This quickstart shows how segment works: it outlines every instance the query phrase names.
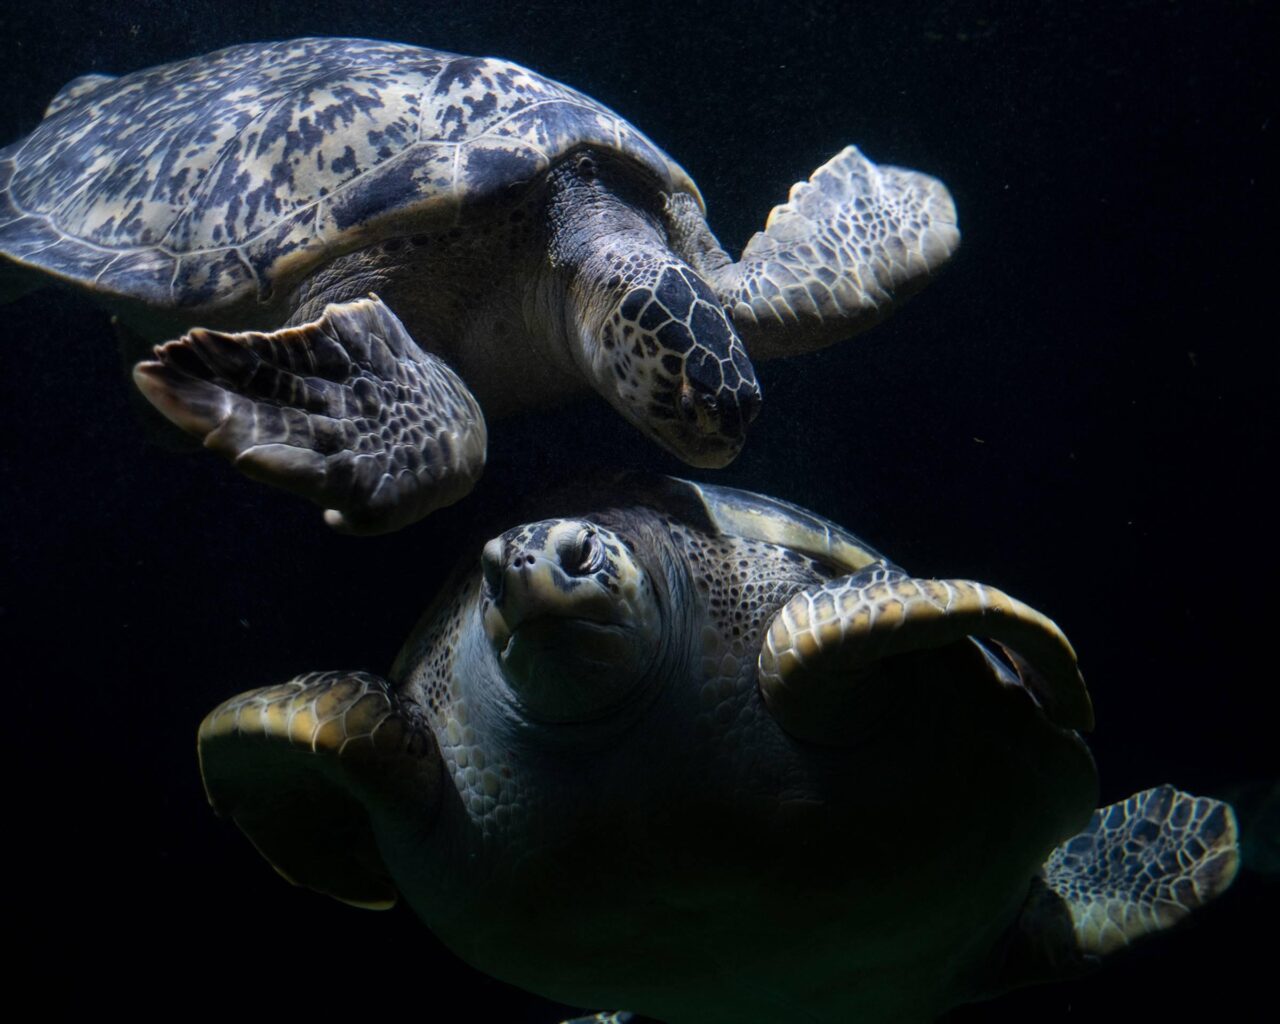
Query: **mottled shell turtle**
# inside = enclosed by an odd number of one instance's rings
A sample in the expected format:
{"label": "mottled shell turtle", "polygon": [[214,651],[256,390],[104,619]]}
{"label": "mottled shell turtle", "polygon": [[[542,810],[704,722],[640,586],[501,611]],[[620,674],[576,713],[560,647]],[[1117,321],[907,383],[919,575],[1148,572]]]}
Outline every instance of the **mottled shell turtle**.
{"label": "mottled shell turtle", "polygon": [[929,1019],[950,1005],[1078,971],[1146,933],[1169,927],[1228,886],[1237,866],[1236,825],[1230,805],[1160,786],[1098,811],[1095,766],[1077,731],[1092,725],[1092,709],[1069,642],[1048,618],[988,585],[911,577],[848,532],[794,506],[738,490],[637,477],[558,507],[562,514],[503,532],[437,596],[386,678],[362,672],[320,672],[233,698],[209,714],[198,731],[202,771],[213,807],[233,819],[284,877],[354,904],[385,907],[401,896],[452,949],[485,972],[569,1005],[618,1007],[674,1024]]}
{"label": "mottled shell turtle", "polygon": [[734,263],[704,221],[704,203],[689,176],[637,129],[591,98],[512,63],[370,40],[313,38],[241,46],[116,78],[91,74],[64,87],[35,131],[0,153],[0,294],[12,296],[53,278],[89,293],[111,310],[135,345],[165,340],[133,374],[144,395],[170,419],[251,476],[290,489],[321,505],[334,528],[361,533],[393,530],[467,494],[483,469],[487,439],[484,415],[536,407],[593,387],[643,432],[692,466],[721,467],[738,454],[761,399],[751,360],[817,349],[870,326],[944,264],[960,241],[953,202],[942,183],[918,172],[875,165],[849,146],[796,186]]}

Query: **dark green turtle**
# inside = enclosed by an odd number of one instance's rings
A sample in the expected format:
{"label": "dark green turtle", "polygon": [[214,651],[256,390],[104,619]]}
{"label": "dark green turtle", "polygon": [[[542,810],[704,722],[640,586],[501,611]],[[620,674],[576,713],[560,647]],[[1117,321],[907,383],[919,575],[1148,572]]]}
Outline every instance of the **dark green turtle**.
{"label": "dark green turtle", "polygon": [[1159,786],[1096,812],[1096,768],[1076,730],[1092,725],[1091,705],[1066,637],[1040,613],[981,583],[914,579],[850,534],[794,506],[744,492],[667,480],[631,480],[490,540],[479,559],[444,588],[385,678],[363,672],[321,672],[239,696],[213,711],[200,727],[200,759],[209,796],[286,878],[358,905],[385,906],[402,896],[451,948],[482,970],[563,1003],[623,1007],[672,1024],[928,1020],[953,1004],[1076,972],[1147,933],[1167,928],[1225,889],[1237,868],[1236,826],[1229,805]]}
{"label": "dark green turtle", "polygon": [[52,278],[89,292],[115,313],[131,338],[166,342],[134,372],[139,388],[165,415],[251,476],[288,488],[323,506],[331,526],[360,533],[393,530],[467,494],[484,466],[488,414],[537,407],[592,387],[642,431],[691,465],[721,467],[738,454],[761,400],[751,360],[808,351],[847,337],[880,319],[946,261],[960,240],[952,200],[941,182],[917,172],[875,165],[849,146],[796,186],[734,263],[708,230],[701,196],[687,174],[634,127],[590,98],[513,63],[368,40],[305,39],[243,46],[119,77],[89,75],[67,85],[33,134],[0,152],[0,292],[10,295]]}

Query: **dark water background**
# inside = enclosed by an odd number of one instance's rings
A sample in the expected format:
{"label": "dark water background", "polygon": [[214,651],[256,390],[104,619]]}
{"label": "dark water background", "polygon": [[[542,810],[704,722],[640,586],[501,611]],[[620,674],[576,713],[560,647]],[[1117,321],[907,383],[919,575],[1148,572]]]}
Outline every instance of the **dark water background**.
{"label": "dark water background", "polygon": [[[689,0],[615,10],[597,3],[50,3],[9,3],[0,17],[0,141],[26,133],[63,82],[87,71],[120,73],[244,41],[309,34],[359,34],[513,59],[584,90],[638,124],[699,180],[721,240],[735,253],[789,187],[849,141],[877,160],[927,170],[949,183],[959,208],[965,242],[952,268],[893,320],[847,346],[759,368],[767,402],[742,458],[713,479],[787,497],[847,525],[918,573],[992,581],[1054,616],[1074,640],[1094,696],[1104,803],[1165,780],[1207,794],[1276,775],[1276,505],[1262,495],[1276,475],[1275,206],[1276,7],[1268,3],[706,3]],[[21,946],[10,977],[41,991],[47,1005],[89,994],[104,1006],[329,1014],[414,1007],[424,1019],[465,998],[491,1019],[554,1021],[557,1010],[474,974],[451,957],[408,912],[362,913],[285,886],[203,802],[192,744],[199,717],[226,695],[315,668],[364,667],[382,672],[483,510],[503,528],[520,493],[574,468],[633,466],[682,471],[593,398],[555,414],[493,423],[489,471],[473,499],[388,539],[352,540],[330,534],[314,508],[248,482],[214,460],[160,452],[137,430],[107,319],[82,298],[46,290],[7,308],[0,392],[4,570],[6,929]],[[1115,1010],[1180,1020],[1211,1012],[1252,1019],[1240,1001],[1273,991],[1275,883],[1244,874],[1234,891],[1180,935],[1127,956],[1104,974],[956,1013],[956,1020],[1087,1020]],[[156,995],[160,978],[198,998],[180,1008]]]}

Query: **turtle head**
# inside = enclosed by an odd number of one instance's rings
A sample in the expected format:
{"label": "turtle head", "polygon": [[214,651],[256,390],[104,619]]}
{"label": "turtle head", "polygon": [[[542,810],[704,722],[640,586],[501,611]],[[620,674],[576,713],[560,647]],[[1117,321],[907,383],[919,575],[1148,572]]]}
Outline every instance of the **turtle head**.
{"label": "turtle head", "polygon": [[531,717],[548,722],[582,721],[602,715],[624,703],[651,674],[661,649],[662,618],[653,580],[625,541],[615,533],[595,523],[577,519],[553,519],[515,528],[488,542],[482,554],[483,578],[481,608],[484,629],[507,681]]}
{"label": "turtle head", "polygon": [[690,465],[715,468],[728,464],[740,452],[748,426],[760,409],[761,392],[743,343],[713,291],[691,268],[669,256],[648,266],[623,259],[610,263],[606,317],[583,338],[584,347],[593,346],[596,384],[622,413],[655,441]]}
{"label": "turtle head", "polygon": [[637,174],[588,151],[561,166],[553,186],[551,262],[569,271],[566,334],[571,356],[596,389],[631,423],[686,463],[701,467],[721,467],[734,460],[745,440],[746,429],[761,408],[761,391],[745,347],[721,302],[706,281],[672,251],[657,205],[662,191],[655,185],[645,188]]}

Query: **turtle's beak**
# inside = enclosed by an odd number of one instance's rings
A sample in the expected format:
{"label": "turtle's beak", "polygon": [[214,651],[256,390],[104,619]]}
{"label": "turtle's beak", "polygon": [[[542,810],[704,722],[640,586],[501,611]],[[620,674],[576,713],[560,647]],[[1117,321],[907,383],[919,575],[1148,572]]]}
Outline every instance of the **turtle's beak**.
{"label": "turtle's beak", "polygon": [[483,550],[480,615],[488,639],[504,679],[528,717],[548,722],[580,721],[616,710],[649,674],[661,629],[659,609],[646,575],[621,537],[594,522],[556,518],[518,527],[489,542]]}
{"label": "turtle's beak", "polygon": [[702,468],[721,468],[733,461],[745,443],[747,428],[759,413],[762,403],[761,391],[753,373],[747,378],[738,380],[736,388],[713,388],[696,378],[686,379],[676,390],[674,419],[670,428],[655,435],[657,439],[674,454],[688,464]]}
{"label": "turtle's beak", "polygon": [[509,533],[489,541],[482,552],[482,611],[485,630],[496,652],[502,656],[516,630],[534,620],[556,618],[573,619],[604,624],[617,624],[616,606],[609,593],[590,576],[573,574],[567,570],[565,552],[576,549],[576,537],[561,535],[577,532],[577,527],[566,524],[563,528],[554,527],[542,533],[536,531],[529,537],[514,537]]}

